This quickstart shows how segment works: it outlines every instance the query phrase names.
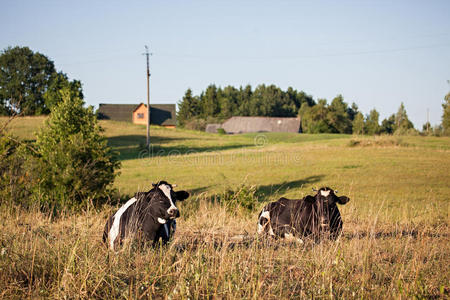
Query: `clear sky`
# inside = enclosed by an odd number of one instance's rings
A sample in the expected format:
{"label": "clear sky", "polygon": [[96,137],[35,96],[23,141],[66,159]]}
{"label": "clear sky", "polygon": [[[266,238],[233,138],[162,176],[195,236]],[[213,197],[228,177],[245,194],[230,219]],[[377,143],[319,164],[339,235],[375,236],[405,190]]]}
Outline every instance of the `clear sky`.
{"label": "clear sky", "polygon": [[99,103],[137,103],[146,101],[146,71],[144,45],[149,45],[151,52],[151,103],[177,103],[189,87],[197,94],[213,83],[220,86],[274,84],[284,89],[290,86],[312,95],[314,99],[325,98],[329,101],[340,93],[348,103],[356,102],[365,115],[374,107],[379,111],[382,119],[395,112],[403,101],[409,116],[416,128],[421,129],[426,120],[429,108],[431,125],[441,123],[443,98],[450,89],[450,19],[450,1],[378,0],[374,1],[111,1],[44,1],[0,0],[0,49],[10,46],[27,46],[46,55],[54,61],[57,69],[64,72],[72,79],[81,80],[86,102],[97,107]]}

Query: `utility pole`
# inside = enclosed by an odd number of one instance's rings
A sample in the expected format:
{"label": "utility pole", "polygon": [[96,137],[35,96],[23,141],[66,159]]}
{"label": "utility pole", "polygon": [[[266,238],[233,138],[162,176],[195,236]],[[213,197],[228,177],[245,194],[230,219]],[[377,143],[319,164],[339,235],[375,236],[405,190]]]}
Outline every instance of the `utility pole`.
{"label": "utility pole", "polygon": [[149,149],[150,143],[150,75],[149,60],[149,56],[152,54],[150,53],[147,45],[145,45],[146,52],[143,54],[146,55],[147,69],[147,134],[146,145],[147,149]]}

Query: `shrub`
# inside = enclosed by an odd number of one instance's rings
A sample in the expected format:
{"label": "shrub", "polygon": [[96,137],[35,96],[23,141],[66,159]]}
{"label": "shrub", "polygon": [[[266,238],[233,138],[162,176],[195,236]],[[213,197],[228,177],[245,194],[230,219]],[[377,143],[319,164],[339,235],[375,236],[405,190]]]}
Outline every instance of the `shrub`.
{"label": "shrub", "polygon": [[0,135],[0,204],[20,204],[26,207],[31,204],[28,200],[30,195],[30,191],[36,180],[32,176],[32,172],[27,171],[27,166],[31,166],[35,162],[32,158],[28,156],[23,146],[16,142],[16,138],[5,132]]}
{"label": "shrub", "polygon": [[206,119],[194,117],[184,122],[184,128],[192,130],[205,131],[206,127],[207,124],[214,123],[222,123],[223,120],[219,118],[213,117],[207,117]]}
{"label": "shrub", "polygon": [[419,135],[419,133],[416,129],[412,128],[411,128],[400,127],[395,130],[394,135],[398,135],[396,136],[402,135],[411,136],[415,136]]}
{"label": "shrub", "polygon": [[403,141],[400,137],[382,136],[378,136],[373,138],[366,137],[368,138],[353,138],[349,141],[347,145],[350,147],[393,147],[405,147],[409,146],[408,143],[404,142]]}
{"label": "shrub", "polygon": [[222,128],[218,128],[217,131],[217,133],[221,135],[225,135],[226,133],[226,131]]}
{"label": "shrub", "polygon": [[206,127],[207,123],[206,120],[198,118],[193,118],[187,121],[186,120],[184,127],[187,129],[193,130],[204,131]]}
{"label": "shrub", "polygon": [[229,189],[223,193],[216,196],[216,200],[222,205],[226,206],[230,211],[234,211],[238,208],[240,208],[250,212],[254,210],[259,202],[259,200],[256,194],[257,188],[256,186],[249,186],[242,184],[233,190]]}
{"label": "shrub", "polygon": [[40,202],[42,206],[57,208],[77,208],[89,199],[95,204],[106,197],[117,173],[116,170],[120,167],[120,163],[116,160],[115,155],[107,145],[105,138],[101,134],[101,129],[94,114],[92,107],[84,108],[82,99],[71,95],[70,90],[63,88],[60,92],[63,100],[55,106],[45,124],[37,135],[36,148],[39,160],[40,175],[41,179],[33,192],[34,198]]}

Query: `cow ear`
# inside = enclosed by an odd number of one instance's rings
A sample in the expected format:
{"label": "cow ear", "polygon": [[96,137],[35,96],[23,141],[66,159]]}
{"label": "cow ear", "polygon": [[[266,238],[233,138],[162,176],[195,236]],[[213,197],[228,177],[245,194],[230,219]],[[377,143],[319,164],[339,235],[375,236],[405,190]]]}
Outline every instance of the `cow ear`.
{"label": "cow ear", "polygon": [[157,184],[153,183],[152,182],[152,186],[155,187],[157,186]]}
{"label": "cow ear", "polygon": [[317,200],[316,199],[314,196],[308,195],[303,199],[307,202],[309,203],[313,203]]}
{"label": "cow ear", "polygon": [[175,191],[175,196],[177,201],[182,201],[188,198],[191,195],[188,192],[184,191],[177,191],[176,193]]}
{"label": "cow ear", "polygon": [[339,196],[341,197],[337,197],[337,203],[341,204],[342,205],[343,205],[350,201],[350,199],[348,197],[344,196]]}

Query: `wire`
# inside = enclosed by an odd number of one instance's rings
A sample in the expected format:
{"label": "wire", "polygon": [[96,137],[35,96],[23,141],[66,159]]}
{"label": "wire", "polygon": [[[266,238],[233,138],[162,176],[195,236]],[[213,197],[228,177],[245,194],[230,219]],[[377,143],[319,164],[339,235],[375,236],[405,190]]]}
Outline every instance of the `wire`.
{"label": "wire", "polygon": [[[184,59],[199,59],[222,60],[289,60],[302,59],[317,58],[336,57],[355,56],[375,54],[386,54],[399,52],[403,52],[426,49],[431,49],[449,47],[450,45],[450,41],[449,43],[429,45],[418,46],[398,48],[361,51],[357,51],[337,53],[302,55],[296,55],[288,56],[290,55],[270,56],[242,56],[198,55],[181,54],[161,53],[162,54],[154,53],[152,54],[157,57],[162,57]],[[124,54],[111,56],[107,58],[103,57],[103,58],[89,60],[64,63],[58,63],[58,65],[66,66],[75,65],[94,64],[104,62],[122,60],[133,58],[137,59],[141,53],[135,52],[131,52]]]}

